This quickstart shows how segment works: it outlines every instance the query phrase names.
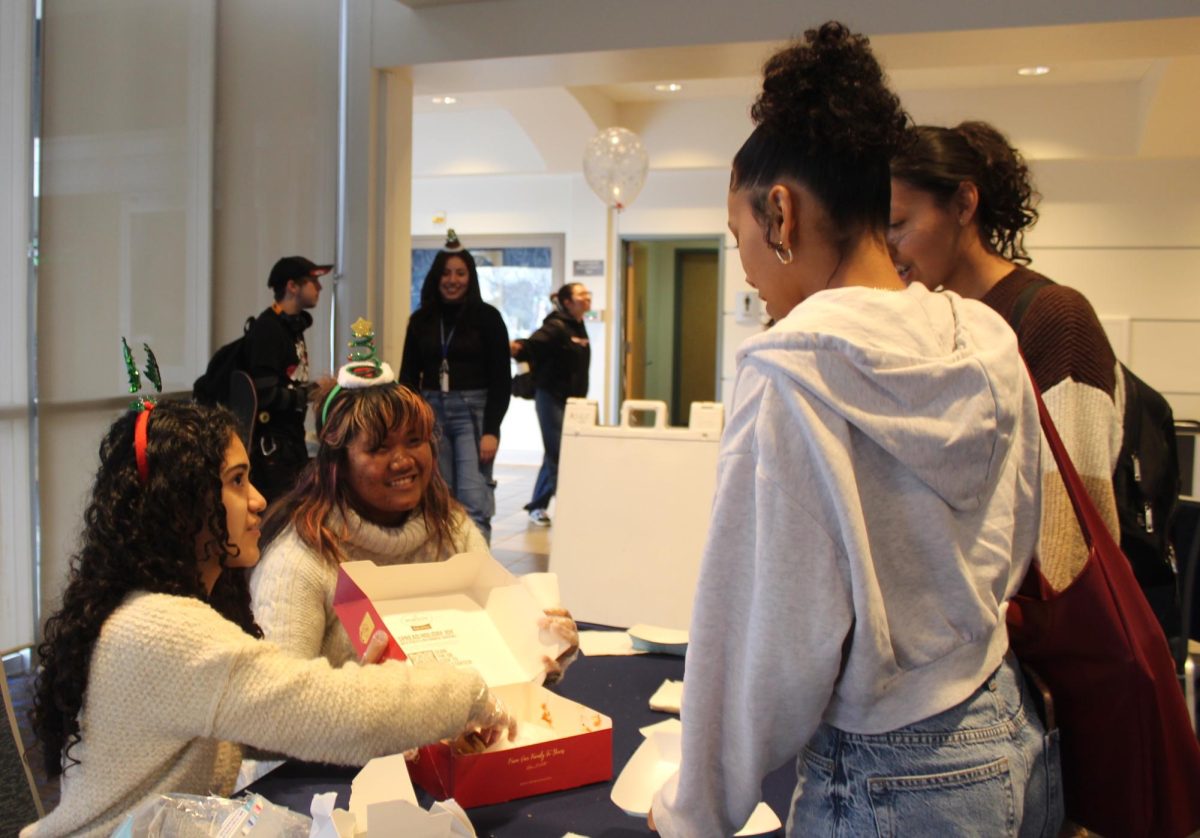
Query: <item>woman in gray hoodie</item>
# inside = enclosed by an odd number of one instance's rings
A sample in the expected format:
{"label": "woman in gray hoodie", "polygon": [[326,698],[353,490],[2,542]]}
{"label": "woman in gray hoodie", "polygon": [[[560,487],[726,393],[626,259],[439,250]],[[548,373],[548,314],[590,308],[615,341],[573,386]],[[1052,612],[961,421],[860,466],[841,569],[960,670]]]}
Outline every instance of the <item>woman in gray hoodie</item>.
{"label": "woman in gray hoodie", "polygon": [[748,278],[777,324],[741,346],[731,413],[722,441],[717,491],[694,609],[685,676],[682,767],[655,797],[652,820],[665,835],[729,835],[742,825],[759,799],[762,777],[785,761],[796,759],[798,783],[788,823],[789,834],[1054,835],[1061,819],[1057,760],[1008,651],[1005,610],[1029,566],[1039,526],[1039,426],[1033,392],[1009,327],[985,305],[901,281],[888,254],[889,159],[902,140],[907,119],[864,38],[830,22],[770,59],[752,115],[758,126],[734,159],[728,219]]}

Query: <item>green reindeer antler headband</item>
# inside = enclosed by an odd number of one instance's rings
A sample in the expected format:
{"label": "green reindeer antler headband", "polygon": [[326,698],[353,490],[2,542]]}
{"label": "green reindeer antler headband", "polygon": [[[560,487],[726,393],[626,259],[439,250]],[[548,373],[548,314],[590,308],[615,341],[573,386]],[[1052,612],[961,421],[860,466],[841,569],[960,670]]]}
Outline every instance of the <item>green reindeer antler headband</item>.
{"label": "green reindeer antler headband", "polygon": [[[144,486],[149,480],[149,466],[147,454],[149,413],[156,406],[156,400],[152,395],[141,394],[142,384],[139,373],[126,339],[122,336],[122,350],[129,381],[129,393],[137,396],[130,402],[130,409],[139,413],[135,423],[134,438],[134,451],[140,482]],[[155,356],[149,345],[144,343],[143,347],[146,354],[146,363],[144,373],[158,394],[162,392],[161,372]]]}

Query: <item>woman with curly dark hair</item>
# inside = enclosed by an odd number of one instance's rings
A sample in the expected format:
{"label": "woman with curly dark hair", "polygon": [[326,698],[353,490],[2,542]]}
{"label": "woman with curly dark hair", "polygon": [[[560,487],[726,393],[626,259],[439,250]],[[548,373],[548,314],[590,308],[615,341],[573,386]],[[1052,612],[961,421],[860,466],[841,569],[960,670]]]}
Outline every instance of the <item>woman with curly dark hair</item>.
{"label": "woman with curly dark hair", "polygon": [[[1030,270],[1022,237],[1037,220],[1037,196],[1026,161],[997,129],[984,122],[965,122],[953,128],[924,126],[914,129],[911,143],[893,160],[890,244],[901,277],[932,289],[942,288],[989,305],[1017,329],[1018,343],[1071,458],[1114,537],[1120,538],[1112,475],[1122,446],[1123,380],[1113,350],[1093,308],[1082,294]],[[1083,568],[1089,553],[1055,463],[1047,448],[1041,459],[1045,467],[1041,538],[1038,553],[1042,572],[1055,589],[1065,588]],[[1162,581],[1171,601],[1175,582],[1169,576]]]}
{"label": "woman with curly dark hair", "polygon": [[145,412],[128,412],[113,424],[100,446],[100,464],[87,509],[81,548],[74,559],[60,610],[46,621],[32,718],[49,773],[63,777],[61,803],[52,813],[22,831],[22,836],[108,835],[131,810],[165,792],[230,794],[241,759],[241,744],[316,761],[355,764],[472,729],[483,729],[493,738],[514,727],[475,672],[447,667],[415,668],[391,661],[375,666],[330,667],[324,660],[298,661],[261,639],[243,592],[219,604],[207,600],[224,568],[252,567],[258,559],[259,519],[266,502],[250,483],[248,458],[229,411],[167,401]]}
{"label": "woman with curly dark hair", "polygon": [[799,776],[788,822],[788,834],[1054,834],[1059,819],[1053,760],[1008,647],[1004,611],[1026,572],[1037,534],[1039,426],[1032,388],[1006,323],[984,305],[901,282],[888,252],[889,160],[904,141],[907,119],[863,36],[829,22],[769,59],[752,115],[758,126],[735,157],[728,200],[729,222],[750,285],[757,289],[776,325],[742,345],[730,417],[724,432],[713,513],[694,607],[685,679],[681,767],[655,798],[651,821],[667,835],[729,835],[741,827],[759,799],[764,775],[793,759]]}
{"label": "woman with curly dark hair", "polygon": [[[316,458],[292,490],[271,512],[264,524],[264,557],[250,578],[255,615],[268,638],[290,654],[303,658],[322,656],[336,667],[354,658],[353,646],[333,609],[340,562],[368,560],[383,565],[437,562],[463,552],[489,552],[488,545],[461,505],[451,495],[437,467],[434,411],[417,393],[394,381],[389,365],[367,384],[355,381],[350,365],[318,385],[314,407],[319,444]],[[558,662],[546,661],[551,680],[556,680],[578,645],[575,625],[565,610],[553,609],[547,613],[547,626],[564,639],[569,652]]]}

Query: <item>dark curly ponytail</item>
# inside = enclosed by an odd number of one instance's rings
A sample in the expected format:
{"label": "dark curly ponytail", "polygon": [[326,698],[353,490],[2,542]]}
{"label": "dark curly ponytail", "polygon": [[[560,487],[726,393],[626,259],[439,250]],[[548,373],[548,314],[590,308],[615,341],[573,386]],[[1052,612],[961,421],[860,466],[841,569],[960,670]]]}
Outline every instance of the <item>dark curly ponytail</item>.
{"label": "dark curly ponytail", "polygon": [[821,200],[835,229],[845,237],[861,231],[883,231],[887,227],[890,203],[889,161],[907,137],[909,120],[896,95],[888,88],[881,68],[870,49],[869,40],[837,22],[829,22],[805,33],[804,39],[771,56],[764,68],[763,90],[750,110],[757,127],[734,158],[731,189],[757,189],[762,193],[750,200],[761,221],[766,222],[765,196],[767,189],[781,178],[792,178],[805,184]]}
{"label": "dark curly ponytail", "polygon": [[892,176],[914,188],[933,194],[941,204],[947,204],[964,181],[974,184],[980,196],[976,214],[981,238],[995,253],[1012,262],[1027,265],[1030,261],[1023,243],[1024,232],[1035,224],[1038,218],[1036,204],[1040,197],[1033,186],[1029,169],[1022,156],[994,126],[984,122],[963,122],[954,128],[919,126],[912,131],[912,139],[892,162]]}
{"label": "dark curly ponytail", "polygon": [[[148,417],[147,433],[148,481],[144,486],[138,476],[133,443],[136,412],[126,413],[111,426],[100,446],[100,464],[85,514],[80,550],[73,558],[60,610],[46,621],[39,653],[41,661],[31,718],[44,752],[45,769],[50,776],[61,774],[70,749],[80,738],[79,716],[87,689],[90,661],[103,623],[131,592],[140,591],[206,598],[197,553],[197,534],[206,531],[216,535],[204,547],[224,564],[225,550],[231,550],[221,492],[221,471],[227,447],[237,432],[236,421],[228,410],[165,400]],[[248,591],[243,582],[228,588],[215,608],[250,633],[262,636],[251,616]]]}

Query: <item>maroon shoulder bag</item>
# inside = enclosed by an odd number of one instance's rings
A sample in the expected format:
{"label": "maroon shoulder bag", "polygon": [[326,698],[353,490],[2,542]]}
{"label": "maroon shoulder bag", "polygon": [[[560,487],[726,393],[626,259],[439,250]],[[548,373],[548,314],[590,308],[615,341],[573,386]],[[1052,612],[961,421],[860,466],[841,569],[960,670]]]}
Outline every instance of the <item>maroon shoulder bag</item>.
{"label": "maroon shoulder bag", "polygon": [[1138,585],[1128,561],[1105,526],[1070,459],[1039,393],[1037,399],[1042,427],[1064,481],[1090,553],[1083,571],[1065,590],[1053,592],[1035,562],[1009,607],[1007,617],[1011,646],[1022,663],[1032,668],[1049,686],[1060,731],[1065,807],[1069,819],[1109,838],[1125,836],[1185,836],[1200,828],[1200,747],[1194,734],[1165,636]]}

